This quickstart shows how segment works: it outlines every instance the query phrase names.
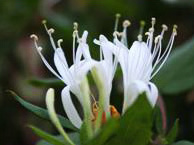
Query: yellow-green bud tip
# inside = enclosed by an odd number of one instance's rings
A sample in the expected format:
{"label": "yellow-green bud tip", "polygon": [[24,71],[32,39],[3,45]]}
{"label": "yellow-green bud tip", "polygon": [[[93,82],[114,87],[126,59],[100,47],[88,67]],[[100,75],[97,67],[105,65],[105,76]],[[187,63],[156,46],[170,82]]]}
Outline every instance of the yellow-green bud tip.
{"label": "yellow-green bud tip", "polygon": [[119,14],[118,12],[115,16],[117,17],[115,18],[120,18],[121,16],[120,12]]}
{"label": "yellow-green bud tip", "polygon": [[143,20],[141,20],[140,23],[141,26],[145,26],[145,21]]}
{"label": "yellow-green bud tip", "polygon": [[42,20],[42,24],[46,24],[48,22],[46,20]]}

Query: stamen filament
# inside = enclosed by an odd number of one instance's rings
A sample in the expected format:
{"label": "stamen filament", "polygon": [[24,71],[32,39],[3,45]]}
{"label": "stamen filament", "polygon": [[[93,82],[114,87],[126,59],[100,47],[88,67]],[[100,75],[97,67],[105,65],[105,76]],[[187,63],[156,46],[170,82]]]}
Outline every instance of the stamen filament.
{"label": "stamen filament", "polygon": [[131,24],[129,20],[125,20],[123,23],[123,31],[121,37],[121,42],[127,47],[128,47],[127,34],[127,26],[128,28]]}
{"label": "stamen filament", "polygon": [[170,40],[164,53],[161,57],[157,63],[158,64],[163,58],[165,56],[164,60],[163,60],[155,72],[152,74],[151,79],[157,74],[162,67],[166,61],[171,51],[174,41],[175,37],[177,34],[177,29],[176,31],[177,27],[175,24],[173,27],[173,30]]}
{"label": "stamen filament", "polygon": [[138,36],[137,35],[138,41],[142,42],[140,41],[142,41],[144,26],[145,28],[145,21],[140,21],[140,28]]}
{"label": "stamen filament", "polygon": [[119,20],[121,16],[118,12],[115,16],[116,18],[115,19],[115,23],[114,32],[117,32],[118,28]]}

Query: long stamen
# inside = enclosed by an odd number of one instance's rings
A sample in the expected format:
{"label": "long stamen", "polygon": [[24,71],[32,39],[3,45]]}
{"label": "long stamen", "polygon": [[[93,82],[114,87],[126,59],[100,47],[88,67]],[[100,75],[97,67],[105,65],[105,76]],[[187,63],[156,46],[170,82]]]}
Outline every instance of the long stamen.
{"label": "long stamen", "polygon": [[58,75],[58,72],[57,74],[53,68],[52,68],[44,57],[42,53],[41,54],[42,48],[41,46],[38,46],[37,41],[38,41],[38,37],[34,34],[33,34],[29,37],[33,39],[34,39],[35,48],[36,48],[43,62],[50,71],[57,77],[61,80],[65,82],[63,78],[62,77]]}
{"label": "long stamen", "polygon": [[162,67],[166,61],[171,51],[174,41],[175,37],[177,34],[177,25],[174,25],[173,27],[173,31],[169,42],[166,49],[168,50],[164,59],[161,63],[160,65],[154,73],[152,74],[151,79],[157,74]]}
{"label": "long stamen", "polygon": [[63,48],[61,46],[61,44],[63,41],[63,39],[59,39],[57,42],[59,48]]}
{"label": "long stamen", "polygon": [[54,40],[52,36],[52,34],[53,34],[55,30],[52,28],[48,28],[46,24],[47,23],[46,20],[43,20],[42,23],[44,25],[45,29],[47,32],[49,36],[52,47],[56,53],[56,55],[57,55],[59,59],[61,64],[62,64],[62,66],[67,73],[67,77],[72,78],[70,79],[69,79],[72,84],[75,80],[70,72],[69,72],[67,63],[64,62],[62,57],[58,51],[57,52],[57,48]]}
{"label": "long stamen", "polygon": [[41,51],[42,49],[42,47],[38,46],[37,42],[38,40],[38,36],[34,34],[32,34],[31,36],[30,34],[30,39],[31,37],[34,41],[35,46],[38,51]]}
{"label": "long stamen", "polygon": [[43,20],[42,23],[44,25],[45,29],[47,32],[49,36],[51,43],[52,46],[54,50],[56,50],[56,46],[53,38],[52,35],[55,31],[53,28],[49,28],[49,30],[46,24],[48,22],[45,20]]}
{"label": "long stamen", "polygon": [[[153,63],[154,59],[155,59],[155,63],[153,64],[152,71],[153,71],[159,62],[160,61],[161,53],[162,45],[162,41],[164,33],[164,32],[168,30],[168,27],[164,24],[163,23],[162,28],[161,34],[156,37],[155,38],[154,42],[155,44],[152,55],[152,56],[148,61],[146,66],[146,63],[144,68],[148,66],[151,64],[149,63]],[[150,77],[150,73],[152,72],[147,71],[144,69],[143,74],[147,74],[143,76],[145,76],[146,79],[149,75]],[[156,58],[154,57],[158,57]],[[147,72],[144,72],[145,71]]]}
{"label": "long stamen", "polygon": [[140,21],[140,28],[138,36],[137,35],[138,41],[142,42],[140,41],[142,41],[143,33],[145,25],[145,21]]}
{"label": "long stamen", "polygon": [[74,28],[73,35],[73,62],[75,65],[75,50],[76,40],[76,36],[78,39],[78,24],[79,23],[75,22],[73,24],[73,30]]}
{"label": "long stamen", "polygon": [[121,16],[118,12],[115,16],[116,17],[115,20],[114,32],[116,32],[118,29],[119,20]]}
{"label": "long stamen", "polygon": [[[153,52],[153,60],[157,54],[158,55],[157,58],[153,67],[154,68],[162,58],[160,55],[161,55],[162,41],[164,33],[164,32],[168,30],[168,28],[164,23],[162,26],[162,31],[160,35],[158,36],[160,36],[158,40],[154,40],[158,42],[155,43],[158,43],[158,47],[156,53],[154,54]],[[159,48],[159,53],[158,50]],[[157,53],[158,51],[158,54]],[[164,53],[165,55],[165,52]]]}
{"label": "long stamen", "polygon": [[128,47],[127,34],[127,29],[131,24],[129,20],[125,20],[123,23],[123,31],[121,37],[121,42],[127,47]]}
{"label": "long stamen", "polygon": [[151,24],[152,24],[151,28],[149,30],[150,35],[149,36],[148,46],[150,50],[151,50],[153,42],[154,28],[156,21],[157,20],[153,17],[151,20]]}

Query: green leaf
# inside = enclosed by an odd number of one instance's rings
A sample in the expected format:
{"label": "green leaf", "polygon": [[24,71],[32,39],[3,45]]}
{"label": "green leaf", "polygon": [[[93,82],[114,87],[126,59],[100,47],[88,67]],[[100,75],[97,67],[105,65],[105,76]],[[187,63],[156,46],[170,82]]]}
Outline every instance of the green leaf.
{"label": "green leaf", "polygon": [[29,82],[29,83],[34,86],[39,87],[64,87],[64,84],[61,80],[53,78],[44,79],[40,79],[34,78],[27,81]]}
{"label": "green leaf", "polygon": [[102,128],[100,131],[93,139],[88,142],[87,141],[87,145],[103,145],[107,142],[109,138],[113,136],[118,129],[119,127],[119,121],[115,119],[110,119]]}
{"label": "green leaf", "polygon": [[[42,119],[50,120],[50,118],[48,114],[48,111],[45,109],[34,105],[24,100],[15,93],[13,91],[9,91],[7,92],[11,93],[12,97],[13,95],[17,101],[24,107],[39,117],[44,118]],[[75,127],[73,125],[69,120],[60,115],[58,115],[58,117],[63,127],[74,130],[75,131],[79,130]]]}
{"label": "green leaf", "polygon": [[181,46],[177,48],[173,51],[171,56],[168,59],[168,60],[160,71],[154,79],[154,81],[157,85],[162,93],[171,94],[176,94],[190,89],[194,87],[194,74],[193,76],[194,70],[194,45],[194,38],[193,38]]}
{"label": "green leaf", "polygon": [[39,129],[34,126],[30,125],[29,127],[31,128],[34,133],[46,141],[52,144],[57,145],[64,145],[64,142],[61,141],[55,137],[46,132],[44,132],[44,131]]}
{"label": "green leaf", "polygon": [[83,121],[80,131],[80,138],[81,144],[85,144],[89,139],[89,135],[87,133],[86,127],[86,123],[87,122]]}
{"label": "green leaf", "polygon": [[[73,142],[77,145],[80,145],[80,139],[79,135],[80,137],[79,133],[75,133],[77,132],[73,133],[69,133],[68,135]],[[45,140],[40,140],[39,143],[38,141],[36,145],[53,145],[51,144]],[[60,136],[56,136],[54,137],[60,141],[64,141],[63,136],[59,135]]]}
{"label": "green leaf", "polygon": [[166,139],[168,143],[169,144],[173,143],[177,136],[178,130],[178,121],[180,120],[177,119],[174,124],[172,128],[169,132],[166,137]]}
{"label": "green leaf", "polygon": [[194,145],[194,143],[187,141],[182,140],[184,141],[179,141],[175,143],[171,144],[172,145]]}
{"label": "green leaf", "polygon": [[120,126],[117,132],[116,133],[110,140],[106,145],[125,145],[130,143],[130,145],[147,145],[149,142],[151,138],[152,133],[151,131],[152,125],[152,121],[153,109],[150,104],[144,92],[143,94],[139,95],[138,99],[134,102],[134,103],[126,112],[121,118],[120,121]]}

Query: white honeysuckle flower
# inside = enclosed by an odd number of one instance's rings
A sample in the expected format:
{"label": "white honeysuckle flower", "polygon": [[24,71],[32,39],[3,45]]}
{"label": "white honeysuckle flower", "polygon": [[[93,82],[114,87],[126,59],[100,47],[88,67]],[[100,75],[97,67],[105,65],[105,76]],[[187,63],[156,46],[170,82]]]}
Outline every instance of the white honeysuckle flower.
{"label": "white honeysuckle flower", "polygon": [[[53,39],[52,34],[53,32],[54,34],[54,29],[52,28],[48,29],[44,21],[44,23],[43,23],[48,34],[54,51],[54,63],[57,69],[58,73],[51,67],[45,58],[42,53],[42,47],[38,46],[38,38],[36,35],[32,34],[31,36],[34,40],[35,46],[42,60],[46,66],[52,73],[66,84],[66,86],[62,91],[61,95],[64,108],[67,115],[70,120],[77,128],[81,128],[82,121],[73,103],[71,98],[70,93],[71,92],[75,95],[80,102],[83,108],[84,108],[85,104],[84,103],[84,97],[82,93],[81,86],[80,86],[82,81],[86,76],[89,70],[93,67],[93,63],[84,59],[81,59],[83,55],[84,57],[89,59],[91,55],[88,55],[89,49],[89,48],[86,42],[87,37],[88,33],[87,31],[84,31],[82,36],[83,37],[79,38],[77,28],[74,29],[76,29],[73,34],[73,60],[74,64],[70,67],[68,66],[66,58],[61,46],[62,39],[57,40],[57,47]],[[75,48],[75,43],[76,37],[78,40],[78,47],[76,52]],[[88,85],[86,81],[84,85]],[[91,112],[91,109],[87,111]],[[90,104],[90,99],[89,102],[89,106]]]}
{"label": "white honeysuckle flower", "polygon": [[113,56],[112,52],[108,49],[106,48],[108,47],[106,42],[107,40],[104,35],[100,35],[99,40],[96,40],[95,38],[94,43],[97,43],[95,44],[100,45],[100,61],[97,61],[96,65],[95,66],[96,70],[101,81],[102,89],[101,91],[105,91],[103,92],[104,96],[104,110],[108,116],[109,115],[110,111],[109,109],[110,105],[110,96],[112,88],[112,83],[116,69],[116,64],[115,59],[113,62]]}
{"label": "white honeysuckle flower", "polygon": [[[173,31],[168,44],[166,48],[162,54],[162,42],[164,33],[167,29],[167,25],[162,25],[162,33],[154,38],[154,32],[155,18],[152,18],[152,26],[146,34],[148,37],[146,42],[142,42],[142,35],[143,31],[144,23],[141,23],[140,33],[138,36],[138,41],[135,41],[132,45],[128,50],[127,43],[127,38],[126,29],[130,24],[130,22],[126,20],[123,24],[124,30],[120,33],[116,31],[114,33],[114,43],[109,42],[111,41],[106,40],[107,45],[107,49],[111,50],[119,61],[123,74],[124,97],[123,112],[133,103],[140,93],[146,92],[146,94],[152,106],[154,106],[156,103],[158,95],[158,90],[156,86],[150,81],[158,72],[166,61],[171,51],[173,45],[174,39],[177,34],[176,30],[177,26],[176,25],[173,27]],[[117,38],[121,36],[121,41]]]}
{"label": "white honeysuckle flower", "polygon": [[[71,122],[78,128],[80,128],[83,122],[72,100],[70,92],[72,92],[77,98],[83,108],[85,121],[89,124],[87,128],[87,132],[92,132],[92,125],[89,123],[93,122],[96,128],[100,128],[101,122],[106,121],[106,118],[120,115],[114,106],[110,106],[110,97],[112,88],[112,84],[118,62],[120,65],[122,70],[123,76],[124,99],[123,106],[123,114],[129,106],[134,102],[141,93],[145,92],[151,105],[154,107],[156,103],[158,95],[158,90],[155,84],[150,81],[158,72],[166,61],[171,51],[174,39],[177,34],[176,30],[177,26],[174,26],[171,37],[166,49],[162,52],[162,42],[164,33],[167,29],[167,25],[162,25],[162,33],[154,38],[154,32],[155,18],[152,18],[152,26],[146,34],[148,37],[146,42],[143,42],[143,34],[144,22],[141,23],[140,31],[137,42],[136,40],[128,50],[127,35],[127,29],[130,25],[130,22],[126,20],[123,24],[123,31],[118,33],[117,28],[120,15],[116,15],[115,29],[113,42],[109,41],[104,35],[99,35],[99,40],[95,39],[94,43],[100,46],[100,60],[96,60],[91,57],[89,47],[86,41],[88,35],[88,31],[84,31],[81,38],[79,37],[77,28],[78,24],[74,22],[73,43],[73,65],[69,66],[66,59],[65,54],[61,47],[62,38],[58,40],[56,45],[52,36],[54,29],[48,29],[45,23],[43,23],[48,34],[54,51],[54,61],[57,71],[54,70],[49,64],[42,53],[42,47],[38,46],[38,37],[34,34],[30,36],[34,39],[35,46],[42,60],[46,66],[52,73],[66,84],[66,87],[61,91],[62,102],[66,113]],[[90,99],[91,95],[87,78],[87,74],[90,70],[91,72],[99,92],[98,102],[94,101],[92,105]],[[78,46],[76,50],[76,40],[78,42]],[[96,104],[95,108],[92,107]]]}

